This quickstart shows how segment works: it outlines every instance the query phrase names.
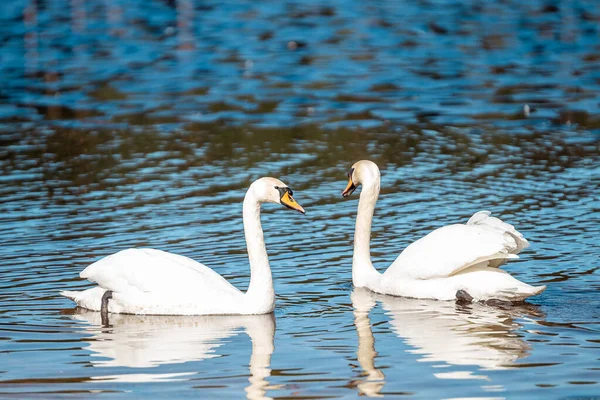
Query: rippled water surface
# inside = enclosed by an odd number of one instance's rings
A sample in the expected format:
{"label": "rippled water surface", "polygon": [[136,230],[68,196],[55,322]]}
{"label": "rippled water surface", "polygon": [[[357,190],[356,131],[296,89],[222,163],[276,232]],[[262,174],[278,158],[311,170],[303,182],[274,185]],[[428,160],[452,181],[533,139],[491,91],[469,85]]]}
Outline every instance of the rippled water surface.
{"label": "rippled water surface", "polygon": [[[185,1],[91,2],[5,1],[0,10],[0,398],[126,397],[331,398],[366,396],[437,398],[588,398],[600,395],[600,117],[600,7],[593,1],[382,2],[365,6],[351,1],[230,3]],[[372,249],[375,264],[382,272],[406,245],[439,226],[467,220],[473,212],[486,208],[518,228],[533,245],[504,268],[527,283],[548,285],[548,290],[519,307],[505,308],[385,297],[351,287],[351,258],[357,198],[341,199],[349,166],[363,157],[377,162],[382,171],[382,191],[374,219]],[[57,292],[91,287],[77,273],[95,260],[128,247],[152,247],[188,256],[211,267],[243,290],[250,280],[241,221],[241,201],[251,181],[265,175],[278,177],[294,189],[295,198],[308,212],[304,216],[274,205],[264,205],[262,219],[277,295],[275,314],[262,316],[211,317],[113,316],[110,327],[102,327],[99,314],[78,310]]]}

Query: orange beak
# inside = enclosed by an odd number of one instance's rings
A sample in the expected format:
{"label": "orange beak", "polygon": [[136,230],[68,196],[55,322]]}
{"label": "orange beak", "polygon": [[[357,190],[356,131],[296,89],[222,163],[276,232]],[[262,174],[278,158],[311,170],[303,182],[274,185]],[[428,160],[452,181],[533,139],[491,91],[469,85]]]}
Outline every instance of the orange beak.
{"label": "orange beak", "polygon": [[351,177],[350,177],[347,185],[342,194],[343,197],[346,197],[350,195],[355,191],[357,187],[353,182]]}
{"label": "orange beak", "polygon": [[302,206],[296,202],[290,194],[289,192],[285,192],[281,197],[280,199],[280,203],[289,208],[300,212],[305,215],[305,211]]}

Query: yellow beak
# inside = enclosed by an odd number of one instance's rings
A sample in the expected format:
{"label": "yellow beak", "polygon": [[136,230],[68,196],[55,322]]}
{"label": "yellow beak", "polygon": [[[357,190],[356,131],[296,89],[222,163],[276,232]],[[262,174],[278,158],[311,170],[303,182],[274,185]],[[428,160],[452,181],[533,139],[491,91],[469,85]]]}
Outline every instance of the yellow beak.
{"label": "yellow beak", "polygon": [[305,211],[302,206],[296,202],[293,198],[289,193],[290,192],[286,192],[280,199],[281,203],[282,204],[287,207],[305,214]]}
{"label": "yellow beak", "polygon": [[342,197],[346,197],[352,194],[356,189],[357,188],[355,184],[353,183],[352,178],[349,178],[348,184],[342,193]]}

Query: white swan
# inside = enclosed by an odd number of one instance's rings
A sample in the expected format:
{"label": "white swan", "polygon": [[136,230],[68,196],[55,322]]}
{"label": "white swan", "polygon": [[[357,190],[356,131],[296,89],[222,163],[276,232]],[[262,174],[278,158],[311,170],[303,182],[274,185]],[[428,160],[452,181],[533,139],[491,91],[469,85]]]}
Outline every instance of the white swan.
{"label": "white swan", "polygon": [[293,199],[291,190],[280,180],[264,176],[252,183],[246,194],[243,204],[243,221],[251,272],[251,277],[247,292],[243,293],[214,271],[204,265],[186,257],[153,249],[127,249],[101,259],[83,270],[79,275],[99,285],[84,291],[62,291],[62,295],[72,299],[78,306],[95,311],[101,310],[103,315],[107,316],[107,312],[133,314],[182,315],[263,314],[273,312],[275,300],[274,288],[260,220],[260,205],[264,202],[280,203],[289,208],[304,213],[304,209]]}
{"label": "white swan", "polygon": [[498,267],[509,259],[518,258],[517,253],[529,246],[527,240],[512,226],[490,215],[489,211],[481,211],[474,214],[466,224],[458,224],[441,227],[409,245],[382,275],[372,265],[370,254],[370,235],[374,209],[380,190],[380,172],[376,164],[366,159],[355,163],[348,173],[349,181],[342,195],[349,196],[359,184],[363,186],[359,202],[354,241],[352,276],[354,286],[367,288],[377,293],[424,299],[476,301],[497,300],[517,302],[542,292],[546,286],[531,286],[516,279]]}

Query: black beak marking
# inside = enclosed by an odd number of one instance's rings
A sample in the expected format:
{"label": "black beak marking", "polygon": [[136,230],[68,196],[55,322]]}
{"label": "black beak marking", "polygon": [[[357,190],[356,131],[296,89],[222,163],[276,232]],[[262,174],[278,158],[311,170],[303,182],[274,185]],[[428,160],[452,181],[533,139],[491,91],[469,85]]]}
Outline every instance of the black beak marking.
{"label": "black beak marking", "polygon": [[276,189],[279,191],[280,195],[280,199],[287,193],[289,193],[290,196],[293,196],[293,191],[288,187],[283,187],[275,186],[275,190]]}
{"label": "black beak marking", "polygon": [[357,188],[352,179],[353,171],[354,173],[354,168],[352,168],[348,171],[347,175],[349,179],[352,183],[351,187],[349,188],[348,192],[344,192],[342,193],[343,197],[347,197],[351,195]]}
{"label": "black beak marking", "polygon": [[280,195],[280,204],[281,204],[287,208],[292,209],[290,210],[299,211],[295,209],[286,204],[282,201],[283,197],[287,192],[292,199],[293,201],[293,191],[288,187],[281,187],[275,186],[275,190],[276,189],[279,191]]}

